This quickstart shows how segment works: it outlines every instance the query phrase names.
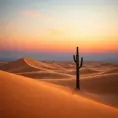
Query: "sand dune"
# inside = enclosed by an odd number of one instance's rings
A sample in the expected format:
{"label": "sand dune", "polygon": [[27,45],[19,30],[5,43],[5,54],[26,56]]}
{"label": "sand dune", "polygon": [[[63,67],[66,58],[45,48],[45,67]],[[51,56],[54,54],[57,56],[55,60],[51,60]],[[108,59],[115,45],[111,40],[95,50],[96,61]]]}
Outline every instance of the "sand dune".
{"label": "sand dune", "polygon": [[[101,72],[97,70],[94,70],[90,68],[90,69],[85,67],[80,69],[80,73],[82,76],[86,76],[91,75],[100,74]],[[74,69],[68,69],[65,71],[62,72],[64,73],[75,76],[76,74],[76,69],[72,68]]]}
{"label": "sand dune", "polygon": [[81,80],[81,86],[82,90],[93,94],[96,95],[98,96],[94,98],[96,99],[95,100],[99,101],[105,104],[107,104],[114,107],[118,108],[118,73],[114,74],[110,73],[112,74],[109,74],[98,76],[91,78]]}
{"label": "sand dune", "polygon": [[38,82],[35,80],[28,78],[12,74],[10,74],[6,72],[0,71],[0,85],[1,83],[0,89],[1,93],[0,102],[1,105],[0,110],[0,116],[3,118],[80,118],[78,117],[85,118],[106,118],[104,117],[111,118],[118,118],[118,110],[93,101],[82,97],[80,95],[72,94],[68,89],[47,83],[43,82]]}
{"label": "sand dune", "polygon": [[72,69],[70,70],[68,70],[67,74],[74,75],[76,75],[76,70],[74,69],[75,70]]}
{"label": "sand dune", "polygon": [[27,64],[32,67],[37,68],[43,68],[52,70],[56,70],[60,68],[63,69],[61,67],[54,63],[41,62],[27,58],[24,59]]}
{"label": "sand dune", "polygon": [[111,68],[104,72],[104,74],[106,74],[109,73],[107,74],[112,73],[118,73],[118,67],[113,67],[115,68]]}
{"label": "sand dune", "polygon": [[[89,93],[89,97],[92,99],[96,100],[103,103],[111,106],[116,107],[118,108],[118,73],[114,74],[112,73],[110,74],[103,74],[95,76],[96,75],[92,76],[85,77],[87,78],[85,80],[84,77],[81,76],[81,83],[80,81],[81,87],[81,91],[83,91],[87,93]],[[75,88],[75,77],[72,79],[54,80],[55,79],[49,80],[43,80],[45,81],[59,85],[66,87],[73,88]],[[92,98],[91,97],[92,95]]]}
{"label": "sand dune", "polygon": [[67,74],[55,72],[50,71],[52,72],[48,71],[40,71],[38,72],[32,72],[18,73],[18,74],[28,77],[34,78],[37,79],[47,79],[45,78],[50,79],[60,79],[67,78],[65,79],[70,78],[72,77]]}
{"label": "sand dune", "polygon": [[[84,67],[85,68],[81,68],[80,71],[80,73],[81,75],[94,74],[100,73],[100,71],[94,70],[93,69]],[[77,67],[72,68],[70,70],[70,68],[65,71],[62,72],[68,74],[72,75],[76,75],[76,69],[75,68]]]}
{"label": "sand dune", "polygon": [[[100,72],[92,69],[84,68],[82,69],[80,69],[80,74],[86,76],[86,75],[95,74],[99,73]],[[76,70],[71,70],[73,69],[69,70],[68,69],[67,74],[73,75],[76,75]]]}
{"label": "sand dune", "polygon": [[40,79],[46,78],[50,78],[48,79],[52,78],[56,79],[58,78],[62,79],[60,78],[70,78],[71,75],[67,75],[67,70],[60,66],[59,64],[55,63],[41,62],[26,58],[21,58],[23,59],[16,60],[18,61],[10,62],[7,64],[6,64],[0,68],[1,70],[13,73],[18,74],[29,77],[36,78],[42,78]]}
{"label": "sand dune", "polygon": [[114,94],[118,95],[118,73],[114,74],[109,74],[98,76],[92,78],[92,77],[90,78],[81,80],[81,84],[84,90],[85,89],[87,91],[88,91],[99,94]]}
{"label": "sand dune", "polygon": [[[90,77],[85,78],[87,79],[82,79],[85,77],[81,77],[81,81],[80,79],[81,85],[81,90],[83,90],[91,93],[100,94],[107,94],[118,95],[118,73],[114,74],[111,74],[101,75]],[[65,86],[72,88],[76,87],[75,86],[75,78],[67,80],[66,79],[62,80],[51,80],[50,82],[60,85]],[[44,80],[47,81],[49,80]]]}
{"label": "sand dune", "polygon": [[[90,63],[86,63],[83,65],[85,66],[80,69],[81,85],[81,90],[85,92],[90,94],[90,98],[92,94],[92,98],[91,99],[95,98],[96,100],[109,105],[113,106],[118,107],[118,84],[118,70],[117,63],[96,63],[92,62]],[[76,72],[75,68],[75,64],[71,62],[41,62],[26,58],[22,58],[24,59],[20,59],[14,62],[7,63],[0,67],[0,69],[6,71],[10,72],[27,77],[28,77],[41,80],[60,85],[66,87],[75,88],[75,76]]]}
{"label": "sand dune", "polygon": [[64,68],[63,68],[57,64],[53,63],[40,62],[38,61],[26,58],[21,58],[23,59],[20,59],[16,61],[12,62],[8,62],[10,63],[4,65],[4,66],[0,68],[1,70],[15,73],[30,72],[38,71],[43,70],[60,70],[58,69],[64,70]]}
{"label": "sand dune", "polygon": [[[80,70],[80,74],[84,75],[91,74],[95,74],[101,72],[97,70],[94,68],[90,68],[94,66],[89,66],[91,67],[87,66],[91,64],[86,63],[88,64],[84,64]],[[75,63],[61,63],[60,65],[64,67],[65,68],[66,68],[65,74],[66,73],[72,75],[76,75],[76,68]]]}
{"label": "sand dune", "polygon": [[90,74],[96,73],[100,72],[89,68],[83,68],[81,69],[80,70],[80,74]]}
{"label": "sand dune", "polygon": [[[59,63],[54,62],[50,63],[45,62],[41,62],[26,58],[24,58],[13,62],[9,62],[9,63],[4,65],[4,66],[0,68],[1,70],[9,72],[16,73],[26,76],[36,78],[40,78],[42,76],[42,71],[44,71],[43,73],[45,73],[47,77],[47,75],[48,75],[52,77],[52,75],[56,75],[54,76],[58,77],[62,77],[62,73],[63,74],[67,74],[66,75],[66,76],[64,75],[63,76],[63,78],[67,76],[68,73],[68,76],[69,76],[74,75],[75,75],[76,71],[74,70],[75,66],[75,64],[71,62],[64,63],[60,62],[62,63],[57,62]],[[84,67],[80,71],[81,74],[91,74],[99,72],[100,71],[96,71],[96,70]],[[55,73],[57,74],[55,74],[53,74],[53,72],[57,72]],[[34,71],[35,73],[37,75],[34,75]],[[32,73],[29,73],[30,71]],[[43,77],[45,78],[44,75]],[[27,71],[28,73],[26,73]]]}
{"label": "sand dune", "polygon": [[103,62],[105,63],[101,62],[95,62],[97,63],[93,62],[91,62],[83,64],[86,66],[84,67],[90,68],[94,70],[103,72],[109,70],[109,69],[113,69],[115,66],[117,68],[118,67],[118,63],[107,63]]}
{"label": "sand dune", "polygon": [[62,67],[67,69],[71,69],[75,68],[75,63],[73,62],[59,62],[61,63],[56,63],[61,66],[62,66]]}
{"label": "sand dune", "polygon": [[41,70],[39,68],[35,68],[31,66],[28,65],[25,61],[25,59],[19,59],[19,60],[12,62],[10,62],[6,64],[0,68],[1,70],[14,73],[25,72],[39,71]]}
{"label": "sand dune", "polygon": [[118,67],[118,63],[101,63],[103,62],[99,63],[100,64],[95,66],[95,67],[100,68],[109,68]]}
{"label": "sand dune", "polygon": [[6,62],[0,62],[0,67],[4,66],[4,65],[8,63]]}

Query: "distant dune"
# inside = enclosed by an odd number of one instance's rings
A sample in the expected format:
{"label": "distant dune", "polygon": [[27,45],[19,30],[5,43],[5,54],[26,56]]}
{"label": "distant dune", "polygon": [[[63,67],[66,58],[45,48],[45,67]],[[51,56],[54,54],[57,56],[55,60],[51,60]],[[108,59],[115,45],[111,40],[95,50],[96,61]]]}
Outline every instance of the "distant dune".
{"label": "distant dune", "polygon": [[103,67],[101,68],[105,67],[103,68],[109,68],[118,67],[118,63],[98,63],[100,64],[95,66],[95,67],[99,68]]}
{"label": "distant dune", "polygon": [[25,60],[26,59],[19,59],[19,60],[12,62],[10,62],[6,64],[0,68],[1,70],[14,73],[25,72],[39,71],[41,70],[39,68],[35,68],[31,66],[29,66]]}
{"label": "distant dune", "polygon": [[[86,68],[82,68],[81,70],[80,68],[80,73],[81,75],[94,74],[98,73],[100,71],[97,71],[92,69]],[[74,75],[76,75],[76,70],[70,69],[72,70],[68,70],[67,74]]]}
{"label": "distant dune", "polygon": [[87,68],[83,68],[81,69],[80,70],[80,74],[90,74],[97,73],[100,72],[92,69]]}
{"label": "distant dune", "polygon": [[0,67],[4,66],[4,65],[8,63],[6,62],[0,62]]}
{"label": "distant dune", "polygon": [[[4,71],[15,73],[20,73],[21,75],[25,75],[29,77],[33,77],[34,73],[26,74],[26,72],[35,72],[37,75],[38,77],[38,74],[40,79],[40,74],[41,76],[43,72],[41,71],[45,71],[46,74],[46,72],[48,73],[47,74],[47,75],[51,75],[52,72],[48,72],[47,71],[47,70],[49,71],[53,71],[54,73],[54,71],[58,73],[62,76],[62,74],[59,73],[68,74],[69,74],[68,76],[73,75],[75,75],[76,71],[72,69],[76,68],[75,67],[75,64],[70,62],[71,63],[67,62],[69,63],[54,63],[56,62],[49,63],[45,62],[41,62],[26,58],[21,58],[23,59],[16,60],[18,61],[10,62],[6,64],[2,67],[0,69]],[[88,68],[82,68],[80,71],[81,74],[90,74],[97,73],[98,71]],[[65,77],[68,75],[64,76],[62,77]],[[34,79],[36,77],[35,75]]]}
{"label": "distant dune", "polygon": [[0,69],[5,71],[18,73],[27,72],[31,72],[36,71],[34,72],[38,71],[48,69],[52,70],[50,69],[54,70],[58,68],[54,65],[49,63],[36,61],[31,59],[25,58],[21,58],[23,59],[16,60],[18,61],[10,62],[6,64],[2,67]]}
{"label": "distant dune", "polygon": [[65,73],[66,74],[62,73],[67,71],[62,67],[59,65],[55,63],[53,63],[41,62],[26,58],[21,58],[23,59],[16,60],[18,61],[10,62],[6,64],[0,68],[1,70],[13,73],[18,74],[25,76],[35,78],[39,78],[37,79],[41,78],[42,79],[47,78],[51,79],[50,78],[58,79],[56,78],[70,78],[70,75],[68,75]]}
{"label": "distant dune", "polygon": [[58,64],[62,67],[67,69],[71,69],[75,68],[75,63],[71,62],[59,62],[61,63],[56,63]]}
{"label": "distant dune", "polygon": [[99,94],[113,94],[118,95],[118,73],[114,74],[111,74],[101,75],[94,77],[96,76],[92,77],[88,77],[88,79],[82,79],[81,81],[81,85],[84,90],[94,93]]}
{"label": "distant dune", "polygon": [[41,62],[39,61],[34,60],[27,58],[22,59],[25,60],[26,63],[30,66],[36,68],[41,68],[45,69],[56,70],[60,68],[63,69],[62,67],[54,63]]}
{"label": "distant dune", "polygon": [[[64,74],[64,73],[52,72],[52,71],[50,72],[50,71],[40,71],[40,72],[26,72],[26,73],[22,73],[20,75],[22,75],[27,77],[35,78],[35,79],[66,79],[66,78],[71,78],[71,76],[68,75],[68,74]],[[19,74],[19,73],[18,74]]]}
{"label": "distant dune", "polygon": [[91,100],[89,100],[80,96],[81,95],[74,94],[68,89],[47,83],[39,81],[39,82],[35,80],[21,76],[16,75],[1,71],[0,72],[0,91],[1,95],[0,100],[0,114],[1,118],[118,118],[118,110],[102,104],[100,104]]}
{"label": "distant dune", "polygon": [[104,74],[114,73],[118,73],[118,66],[116,67],[111,68],[104,72]]}

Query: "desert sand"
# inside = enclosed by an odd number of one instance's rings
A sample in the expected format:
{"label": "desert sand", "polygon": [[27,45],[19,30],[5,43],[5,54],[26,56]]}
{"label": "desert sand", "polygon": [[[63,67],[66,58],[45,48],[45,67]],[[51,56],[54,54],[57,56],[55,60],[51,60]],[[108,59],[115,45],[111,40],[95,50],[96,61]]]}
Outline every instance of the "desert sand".
{"label": "desert sand", "polygon": [[[6,76],[2,79],[7,78],[10,82],[12,78],[16,83],[21,80],[17,80],[17,78],[22,78],[20,79],[24,81],[31,81],[37,85],[38,83],[42,85],[44,84],[49,85],[49,88],[54,87],[59,88],[59,91],[71,91],[71,94],[76,93],[76,96],[81,97],[82,101],[85,99],[96,102],[101,105],[106,105],[115,109],[118,109],[118,63],[105,63],[93,62],[85,63],[80,71],[81,87],[81,91],[79,92],[75,91],[75,81],[76,75],[75,77],[76,72],[75,67],[75,63],[71,62],[42,62],[26,58],[21,58],[23,59],[15,60],[17,61],[7,63],[2,66],[0,66],[1,74],[2,74],[0,77],[1,79],[2,75]],[[25,101],[28,96],[33,97],[40,97],[35,94],[29,95],[29,93],[27,97],[27,92],[23,93],[26,94],[24,99],[25,99]],[[37,88],[36,91],[38,92],[42,88]],[[18,98],[19,98],[19,96],[17,97],[17,93],[14,97]],[[21,103],[25,104],[22,100],[21,99]],[[28,104],[27,102],[26,105],[30,106],[29,102]],[[16,87],[16,91],[20,89]],[[35,102],[31,100],[30,98],[30,102]],[[61,88],[63,87],[65,89],[60,89],[61,86]],[[34,91],[32,88],[30,91]],[[47,97],[49,94],[47,95],[43,95]],[[35,86],[34,84],[30,86]],[[22,113],[22,107],[20,110],[21,110]],[[76,111],[71,111],[73,112],[77,111],[75,110]],[[12,89],[11,92],[13,92]],[[23,91],[24,90],[20,91],[23,92]],[[55,92],[54,95],[56,95]],[[58,103],[53,103],[56,104]],[[73,108],[74,110],[74,105]]]}
{"label": "desert sand", "polygon": [[10,62],[0,68],[1,70],[13,73],[19,74],[21,75],[30,77],[35,78],[61,78],[59,79],[64,78],[70,78],[71,75],[68,75],[65,73],[62,74],[62,72],[64,72],[67,70],[65,69],[59,65],[55,64],[55,63],[39,62],[31,59],[25,58],[12,62]]}
{"label": "desert sand", "polygon": [[0,67],[4,66],[4,65],[8,63],[6,62],[0,62]]}
{"label": "desert sand", "polygon": [[0,71],[0,95],[1,93],[0,102],[0,114],[1,118],[75,118],[79,117],[84,118],[105,118],[103,117],[112,118],[118,118],[118,110],[109,106],[101,104],[85,98],[78,94],[74,93],[69,89],[49,83],[41,81],[39,81],[29,78],[17,75],[2,71]]}

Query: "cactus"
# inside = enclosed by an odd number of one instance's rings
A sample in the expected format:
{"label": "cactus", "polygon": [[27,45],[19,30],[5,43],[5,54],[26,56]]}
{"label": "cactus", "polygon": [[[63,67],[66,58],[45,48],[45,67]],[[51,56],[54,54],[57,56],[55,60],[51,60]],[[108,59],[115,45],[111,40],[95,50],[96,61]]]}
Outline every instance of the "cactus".
{"label": "cactus", "polygon": [[76,49],[76,55],[73,55],[74,62],[76,63],[76,89],[79,89],[80,91],[80,68],[82,67],[83,63],[83,57],[81,57],[81,60],[79,64],[79,55],[78,46]]}

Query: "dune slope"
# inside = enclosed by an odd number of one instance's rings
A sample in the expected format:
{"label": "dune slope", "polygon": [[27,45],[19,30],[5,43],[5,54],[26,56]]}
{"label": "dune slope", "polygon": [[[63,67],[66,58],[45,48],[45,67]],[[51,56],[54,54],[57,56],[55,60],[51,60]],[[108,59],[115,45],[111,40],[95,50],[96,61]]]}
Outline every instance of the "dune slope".
{"label": "dune slope", "polygon": [[81,85],[84,90],[94,93],[99,94],[113,94],[118,95],[118,73],[113,74],[111,73],[112,74],[101,75],[92,77],[88,77],[88,79],[85,79],[81,80]]}
{"label": "dune slope", "polygon": [[118,66],[117,68],[115,67],[113,68],[111,68],[104,72],[104,74],[114,73],[118,73]]}
{"label": "dune slope", "polygon": [[21,72],[19,73],[24,72],[29,72],[36,71],[40,71],[40,69],[39,68],[35,68],[31,66],[30,66],[26,63],[24,59],[19,59],[19,60],[12,62],[10,62],[1,67],[0,69],[4,71],[15,73],[17,73]]}
{"label": "dune slope", "polygon": [[61,69],[59,68],[64,69],[62,67],[54,63],[41,62],[27,58],[24,58],[24,61],[30,66],[36,68],[42,68],[47,69],[54,70]]}
{"label": "dune slope", "polygon": [[4,66],[4,65],[8,63],[6,62],[0,62],[0,67]]}
{"label": "dune slope", "polygon": [[1,93],[0,102],[0,116],[3,118],[90,118],[105,118],[103,117],[112,118],[118,118],[118,110],[92,101],[86,99],[75,94],[73,94],[69,91],[61,87],[47,83],[43,82],[38,82],[35,80],[28,78],[12,74],[6,72],[0,71],[0,95]]}
{"label": "dune slope", "polygon": [[[62,67],[59,65],[55,63],[51,63],[41,62],[34,60],[26,58],[21,58],[23,59],[16,60],[18,61],[10,62],[1,67],[0,68],[1,70],[17,74],[29,77],[36,78],[42,78],[40,79],[47,78],[61,78],[59,79],[64,78],[70,78],[70,75],[68,75],[65,73],[63,72],[67,71]],[[64,74],[61,74],[62,73]]]}
{"label": "dune slope", "polygon": [[22,59],[17,60],[13,62],[10,62],[1,67],[0,69],[4,71],[16,73],[29,72],[37,71],[49,69],[51,70],[52,68],[53,70],[57,68],[52,64],[53,65],[49,64],[45,63],[46,62],[41,62],[34,60],[26,58],[22,58]]}
{"label": "dune slope", "polygon": [[32,78],[37,79],[64,79],[67,78],[65,79],[70,78],[72,77],[67,74],[64,74],[53,71],[52,72],[48,71],[41,71],[39,72],[31,72],[19,73],[21,74],[17,73],[20,75],[21,75]]}
{"label": "dune slope", "polygon": [[80,70],[80,74],[94,74],[100,72],[89,68],[83,68],[81,69]]}

